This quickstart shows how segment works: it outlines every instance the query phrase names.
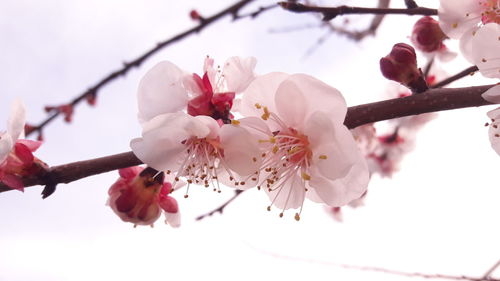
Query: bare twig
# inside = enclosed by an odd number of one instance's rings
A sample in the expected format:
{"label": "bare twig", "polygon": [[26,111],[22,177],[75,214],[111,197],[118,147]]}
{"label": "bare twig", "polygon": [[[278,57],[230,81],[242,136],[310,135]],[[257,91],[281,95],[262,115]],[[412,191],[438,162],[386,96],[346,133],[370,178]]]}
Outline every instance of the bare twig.
{"label": "bare twig", "polygon": [[233,16],[233,20],[237,20],[248,17],[249,18],[254,18],[264,12],[278,7],[278,4],[274,4],[272,5],[266,6],[262,6],[260,7],[256,10],[255,11],[244,14],[234,14]]}
{"label": "bare twig", "polygon": [[[127,73],[134,67],[138,67],[151,56],[167,46],[172,44],[192,34],[198,33],[211,24],[227,15],[232,15],[234,20],[238,20],[247,16],[238,16],[238,12],[246,5],[255,0],[241,0],[209,17],[199,21],[199,24],[194,27],[180,33],[164,41],[156,43],[156,46],[130,62],[125,62],[121,68],[113,72],[112,72],[92,86],[86,91],[72,100],[68,105],[75,106],[85,99],[90,95],[95,96],[100,89],[117,78],[123,76]],[[36,126],[32,126],[25,131],[27,136],[35,132],[41,133],[42,129],[58,117],[63,112],[58,109],[54,109],[49,117]],[[252,17],[254,17],[271,8],[265,8],[254,13]]]}
{"label": "bare twig", "polygon": [[375,272],[406,277],[417,277],[429,279],[442,279],[451,280],[486,281],[500,281],[500,279],[493,279],[495,278],[486,279],[482,277],[476,277],[460,275],[436,274],[430,274],[415,272],[407,272],[395,270],[388,269],[379,267],[367,266],[362,266],[339,263],[306,258],[298,257],[293,257],[271,252],[260,249],[255,249],[262,253],[273,257],[287,260],[292,261],[310,263],[315,264],[319,264],[331,267],[336,267],[340,268],[353,270]]}
{"label": "bare twig", "polygon": [[491,274],[500,266],[500,260],[499,260],[483,275],[482,279],[487,280],[495,280],[491,278]]}
{"label": "bare twig", "polygon": [[278,4],[287,10],[298,13],[311,12],[321,13],[323,16],[323,20],[328,21],[340,15],[353,14],[382,14],[386,15],[388,14],[411,15],[437,15],[437,9],[434,9],[421,7],[409,9],[376,8],[356,7],[345,6],[331,7],[321,7],[304,5],[299,3],[291,2],[279,2]]}
{"label": "bare twig", "polygon": [[226,206],[228,205],[246,190],[234,190],[234,195],[228,200],[217,208],[205,214],[201,215],[196,218],[198,221],[203,219],[206,217],[214,215],[215,213],[219,213],[222,214]]}
{"label": "bare twig", "polygon": [[[344,124],[351,129],[364,124],[385,120],[424,113],[469,107],[482,106],[492,104],[482,99],[481,94],[495,85],[481,86],[451,89],[449,88],[431,89],[424,93],[416,95],[356,106],[348,108],[347,114]],[[86,177],[122,168],[141,164],[141,161],[134,156],[132,152],[125,153],[52,167],[45,172],[37,177],[28,178],[22,179],[25,186],[58,184],[59,183],[68,183]],[[0,183],[0,192],[13,190]]]}
{"label": "bare twig", "polygon": [[460,79],[469,75],[473,75],[475,72],[479,70],[477,66],[472,66],[442,81],[431,86],[431,88],[440,88],[449,84]]}

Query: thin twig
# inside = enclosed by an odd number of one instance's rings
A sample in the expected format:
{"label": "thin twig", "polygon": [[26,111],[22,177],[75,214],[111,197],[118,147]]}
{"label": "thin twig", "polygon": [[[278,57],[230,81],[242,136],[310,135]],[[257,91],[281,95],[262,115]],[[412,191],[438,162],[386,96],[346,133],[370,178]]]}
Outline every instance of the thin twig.
{"label": "thin twig", "polygon": [[482,279],[487,280],[495,280],[491,278],[491,274],[500,266],[500,260],[499,260],[483,275]]}
{"label": "thin twig", "polygon": [[214,215],[215,213],[219,213],[222,214],[226,206],[228,205],[245,191],[246,190],[234,190],[234,195],[228,200],[217,208],[205,214],[201,215],[196,218],[197,221],[204,219],[206,217]]}
{"label": "thin twig", "polygon": [[[227,15],[232,15],[234,20],[244,18],[244,16],[238,17],[238,13],[240,9],[254,0],[241,0],[230,6],[211,16],[199,21],[199,24],[168,39],[160,42],[154,47],[132,61],[123,63],[123,67],[107,75],[80,95],[75,98],[69,103],[71,106],[75,106],[85,99],[88,95],[96,95],[99,90],[106,85],[117,78],[123,76],[127,73],[134,67],[139,67],[143,62],[156,53],[167,46],[193,34],[198,33],[211,24]],[[26,135],[28,136],[36,131],[40,133],[45,126],[57,118],[62,112],[59,110],[55,109],[55,112],[46,119],[36,126],[33,126],[26,130]],[[254,17],[265,10],[255,13]]]}
{"label": "thin twig", "polygon": [[388,269],[379,267],[367,266],[362,266],[339,263],[306,258],[298,257],[293,257],[271,252],[260,249],[254,249],[262,253],[273,257],[287,260],[292,261],[323,265],[331,267],[336,267],[346,269],[362,271],[376,272],[386,274],[408,277],[417,277],[429,279],[438,279],[457,280],[480,281],[500,281],[500,279],[496,279],[492,278],[488,279],[484,279],[483,277],[474,277],[461,275],[435,274],[430,274],[415,272],[407,272],[395,270]]}
{"label": "thin twig", "polygon": [[469,75],[473,75],[475,72],[479,70],[477,66],[472,66],[450,77],[445,79],[442,81],[431,86],[431,88],[440,88],[449,84],[460,79]]}
{"label": "thin twig", "polygon": [[[476,107],[491,104],[482,98],[480,95],[495,85],[481,86],[451,89],[447,88],[431,89],[424,93],[416,95],[373,103],[349,107],[347,113],[344,125],[351,129],[364,124],[385,120],[424,113],[469,107]],[[60,183],[68,183],[86,177],[118,169],[141,164],[141,161],[134,156],[132,152],[125,153],[52,167],[41,175],[23,179],[24,186],[59,184]],[[10,188],[0,183],[0,192],[11,190]]]}
{"label": "thin twig", "polygon": [[244,18],[254,18],[266,11],[279,7],[278,4],[275,4],[267,6],[262,6],[260,7],[256,10],[255,11],[243,14],[234,14],[233,19],[234,20],[238,20]]}
{"label": "thin twig", "polygon": [[388,14],[411,15],[437,15],[437,9],[433,9],[429,8],[421,7],[409,9],[378,8],[354,7],[347,6],[329,7],[323,7],[303,5],[303,4],[292,2],[279,2],[278,4],[287,10],[298,13],[311,12],[321,13],[323,16],[323,20],[328,21],[340,15],[353,14],[382,14],[386,15]]}

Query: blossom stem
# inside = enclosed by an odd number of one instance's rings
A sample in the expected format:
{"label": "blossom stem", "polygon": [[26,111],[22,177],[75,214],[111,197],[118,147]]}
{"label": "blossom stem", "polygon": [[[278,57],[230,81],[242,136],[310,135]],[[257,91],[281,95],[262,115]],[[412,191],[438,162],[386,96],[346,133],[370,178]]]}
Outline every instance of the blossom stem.
{"label": "blossom stem", "polygon": [[434,9],[422,7],[407,9],[381,8],[352,7],[348,6],[326,7],[310,6],[294,2],[279,2],[278,4],[283,8],[290,11],[298,13],[311,12],[321,13],[324,17],[323,20],[328,21],[340,15],[353,14],[382,14],[386,15],[389,14],[412,15],[425,15],[429,16],[438,14],[437,9]]}
{"label": "blossom stem", "polygon": [[[344,124],[351,129],[361,125],[384,120],[425,113],[470,107],[482,106],[492,104],[482,99],[481,94],[495,85],[480,86],[461,88],[447,88],[431,89],[423,93],[406,97],[349,107]],[[51,167],[41,175],[25,178],[24,177],[23,182],[26,187],[36,185],[53,185],[61,183],[67,183],[90,176],[123,168],[142,164],[140,160],[131,152],[124,153]],[[0,192],[7,191],[12,189],[0,183]]]}

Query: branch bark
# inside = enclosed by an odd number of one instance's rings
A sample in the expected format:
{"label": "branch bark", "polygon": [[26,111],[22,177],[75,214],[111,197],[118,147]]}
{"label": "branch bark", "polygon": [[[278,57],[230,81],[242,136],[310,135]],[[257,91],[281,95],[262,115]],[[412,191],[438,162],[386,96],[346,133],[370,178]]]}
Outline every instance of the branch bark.
{"label": "branch bark", "polygon": [[[461,88],[449,88],[431,89],[424,93],[416,95],[367,104],[349,107],[344,124],[351,129],[364,124],[407,116],[439,111],[487,105],[492,104],[482,99],[481,94],[495,85],[480,86]],[[131,151],[119,154],[66,164],[49,168],[44,174],[29,178],[23,180],[25,187],[36,185],[55,185],[61,183],[68,183],[82,178],[131,166],[143,164]],[[0,183],[0,192],[12,190],[8,187]]]}
{"label": "branch bark", "polygon": [[352,14],[382,14],[386,15],[388,14],[411,15],[426,15],[428,16],[437,15],[438,13],[437,9],[434,9],[422,7],[407,9],[379,8],[353,7],[348,6],[328,7],[310,6],[294,2],[279,2],[278,4],[287,10],[298,13],[313,12],[320,13],[324,16],[323,20],[327,21],[331,20],[336,17],[341,15]]}

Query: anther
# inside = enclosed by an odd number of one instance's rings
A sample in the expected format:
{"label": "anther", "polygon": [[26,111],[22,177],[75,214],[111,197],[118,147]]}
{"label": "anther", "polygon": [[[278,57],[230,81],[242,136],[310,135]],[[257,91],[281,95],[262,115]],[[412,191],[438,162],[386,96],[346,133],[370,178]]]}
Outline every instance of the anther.
{"label": "anther", "polygon": [[300,215],[297,213],[296,213],[294,218],[295,218],[296,221],[299,221],[300,219]]}
{"label": "anther", "polygon": [[320,154],[319,159],[323,159],[323,160],[327,159],[327,156],[325,155],[321,155]]}

